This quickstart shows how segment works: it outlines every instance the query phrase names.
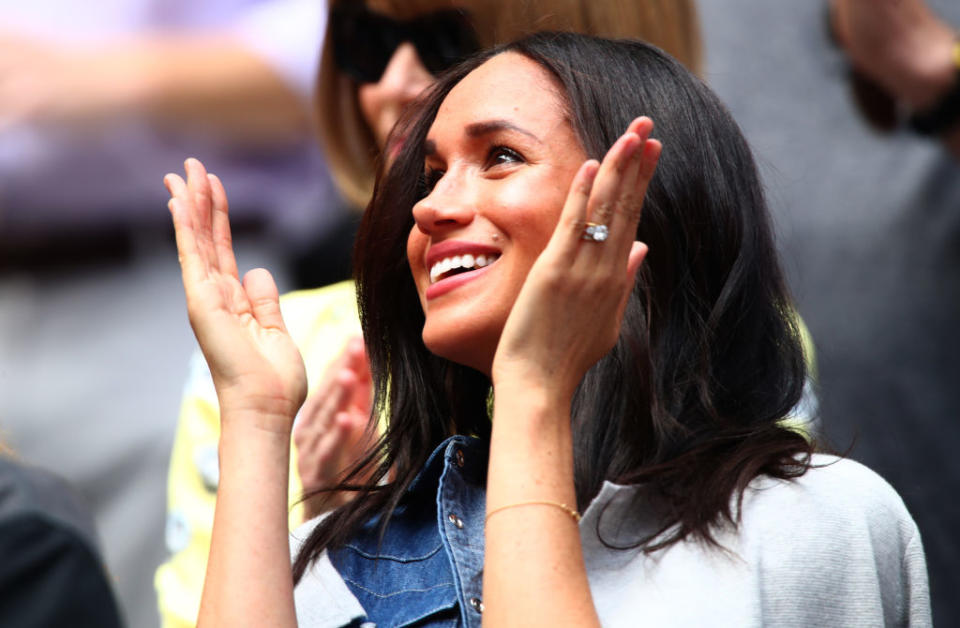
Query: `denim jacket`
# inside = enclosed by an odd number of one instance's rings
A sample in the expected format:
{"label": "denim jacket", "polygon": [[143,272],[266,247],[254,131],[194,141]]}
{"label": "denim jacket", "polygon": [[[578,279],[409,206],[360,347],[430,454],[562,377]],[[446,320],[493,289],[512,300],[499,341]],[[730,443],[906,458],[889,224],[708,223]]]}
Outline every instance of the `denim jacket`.
{"label": "denim jacket", "polygon": [[[311,568],[312,576],[330,584],[324,590],[337,599],[303,599],[298,589],[297,604],[301,625],[353,626],[462,626],[479,628],[481,624],[484,541],[485,485],[488,444],[476,438],[453,436],[438,446],[411,485],[406,496],[394,513],[381,544],[376,521],[369,523],[346,546],[327,552],[328,561],[320,561]],[[334,606],[343,610],[337,615],[307,619],[300,611],[306,605],[312,608]],[[334,581],[337,573],[358,604],[344,603],[342,587]]]}

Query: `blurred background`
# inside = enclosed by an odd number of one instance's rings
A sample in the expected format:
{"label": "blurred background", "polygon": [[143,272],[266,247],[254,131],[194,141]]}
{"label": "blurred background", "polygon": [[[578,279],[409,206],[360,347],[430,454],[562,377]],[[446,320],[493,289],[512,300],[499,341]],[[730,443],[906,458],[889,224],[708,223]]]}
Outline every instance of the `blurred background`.
{"label": "blurred background", "polygon": [[[195,155],[221,177],[230,196],[240,271],[262,265],[273,271],[282,291],[307,286],[301,263],[311,259],[310,286],[345,277],[344,205],[331,184],[311,123],[312,91],[327,14],[322,0],[90,1],[82,7],[56,0],[0,1],[0,437],[23,459],[62,474],[79,490],[94,512],[107,564],[129,626],[158,626],[152,574],[165,557],[166,477],[182,388],[195,342],[188,326],[162,176]],[[797,304],[817,346],[821,424],[835,446],[878,471],[900,492],[920,527],[928,556],[937,625],[960,625],[955,569],[960,551],[960,395],[960,167],[941,144],[901,129],[882,135],[866,123],[852,96],[849,61],[827,36],[825,2],[704,0],[698,4],[704,37],[705,78],[727,103],[751,142],[766,183],[780,244]],[[960,2],[931,0],[929,4],[950,24],[960,26]]]}

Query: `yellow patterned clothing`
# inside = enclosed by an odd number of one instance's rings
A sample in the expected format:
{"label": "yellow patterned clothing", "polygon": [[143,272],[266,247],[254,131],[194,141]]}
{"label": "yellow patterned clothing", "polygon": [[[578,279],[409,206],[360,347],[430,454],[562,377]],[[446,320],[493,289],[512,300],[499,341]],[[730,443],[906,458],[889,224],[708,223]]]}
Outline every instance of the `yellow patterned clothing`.
{"label": "yellow patterned clothing", "polygon": [[[184,392],[172,454],[168,479],[168,514],[166,528],[166,543],[171,556],[156,572],[155,581],[163,628],[195,626],[210,544],[216,492],[219,476],[217,449],[220,431],[218,403],[211,377],[202,356],[197,351],[192,359],[189,377]],[[353,282],[342,282],[328,287],[291,293],[281,297],[281,308],[286,326],[303,355],[309,386],[316,386],[328,365],[341,353],[347,341],[361,333]],[[294,504],[302,490],[296,467],[296,453],[293,449],[291,457],[290,489],[291,503],[290,522],[291,530],[302,522],[301,508]]]}

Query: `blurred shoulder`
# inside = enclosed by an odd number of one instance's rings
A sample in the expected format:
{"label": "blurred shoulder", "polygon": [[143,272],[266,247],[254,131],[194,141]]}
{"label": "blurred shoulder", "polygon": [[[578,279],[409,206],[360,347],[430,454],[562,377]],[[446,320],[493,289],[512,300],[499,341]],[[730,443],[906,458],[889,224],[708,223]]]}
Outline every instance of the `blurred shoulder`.
{"label": "blurred shoulder", "polygon": [[77,492],[62,478],[43,469],[23,464],[6,456],[0,455],[0,521],[5,522],[25,517],[40,518],[70,529],[95,548],[97,543],[94,523],[87,507]]}

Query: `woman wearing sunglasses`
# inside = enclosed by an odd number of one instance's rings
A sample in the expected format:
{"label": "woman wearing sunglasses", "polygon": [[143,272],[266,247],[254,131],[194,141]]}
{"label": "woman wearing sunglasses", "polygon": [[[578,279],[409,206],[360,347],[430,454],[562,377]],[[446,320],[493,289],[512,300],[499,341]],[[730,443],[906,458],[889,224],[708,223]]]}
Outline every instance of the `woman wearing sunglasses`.
{"label": "woman wearing sunglasses", "polygon": [[778,625],[787,626],[930,625],[924,559],[916,526],[890,485],[857,463],[817,453],[814,445],[781,422],[802,395],[805,367],[756,169],[740,130],[713,94],[672,59],[647,44],[556,33],[533,36],[473,58],[442,78],[404,124],[405,143],[381,172],[357,242],[358,286],[379,411],[388,412],[387,431],[354,477],[367,477],[356,498],[293,535],[301,543],[291,575],[285,516],[290,430],[307,388],[304,365],[280,314],[276,286],[262,268],[238,277],[229,241],[226,197],[221,185],[195,159],[187,162],[187,179],[167,177],[190,318],[212,373],[222,405],[221,485],[200,619],[205,625],[338,626]]}
{"label": "woman wearing sunglasses", "polygon": [[[434,81],[434,75],[476,50],[543,29],[569,30],[606,36],[642,38],[664,48],[695,72],[700,68],[699,26],[693,0],[527,0],[518,3],[511,0],[340,0],[331,3],[317,86],[318,120],[327,161],[342,197],[359,212],[371,199],[376,166],[383,153],[389,133],[403,110]],[[304,357],[311,393],[299,415],[294,435],[290,477],[290,524],[293,528],[315,513],[341,502],[342,497],[322,495],[302,503],[303,490],[328,485],[361,455],[369,441],[366,434],[371,400],[370,378],[357,315],[354,282],[344,282],[323,288],[287,294],[281,300],[287,327]],[[203,357],[195,355],[182,403],[169,474],[167,544],[172,558],[158,569],[155,581],[163,626],[190,626],[195,622],[208,552],[219,474],[217,459],[220,419],[217,396]],[[403,146],[399,138],[387,154]]]}

